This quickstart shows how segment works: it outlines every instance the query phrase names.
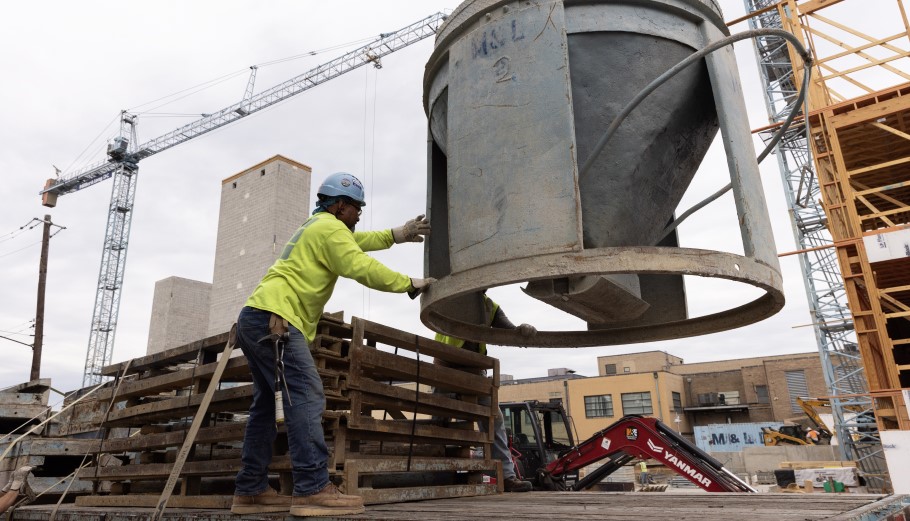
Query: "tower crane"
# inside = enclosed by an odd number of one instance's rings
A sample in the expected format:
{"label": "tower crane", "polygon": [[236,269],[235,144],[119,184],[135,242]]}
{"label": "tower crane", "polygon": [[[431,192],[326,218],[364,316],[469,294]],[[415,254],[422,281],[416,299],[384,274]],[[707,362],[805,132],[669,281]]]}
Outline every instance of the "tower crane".
{"label": "tower crane", "polygon": [[137,181],[139,161],[269,107],[336,77],[367,64],[381,69],[380,58],[435,34],[446,17],[444,13],[436,13],[394,32],[382,34],[374,41],[255,95],[253,90],[257,68],[253,65],[244,97],[238,102],[142,144],[137,144],[136,134],[137,116],[126,111],[121,112],[119,136],[107,145],[107,159],[70,174],[48,180],[40,193],[43,206],[54,207],[59,196],[78,191],[110,178],[113,183],[83,378],[83,387],[102,382],[101,368],[110,362],[116,330]]}

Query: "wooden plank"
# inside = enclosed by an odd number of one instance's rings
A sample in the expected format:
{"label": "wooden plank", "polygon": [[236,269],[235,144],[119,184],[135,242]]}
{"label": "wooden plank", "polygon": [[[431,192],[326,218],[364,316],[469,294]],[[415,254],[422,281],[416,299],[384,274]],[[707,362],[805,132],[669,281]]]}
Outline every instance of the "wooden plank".
{"label": "wooden plank", "polygon": [[4,406],[25,405],[34,405],[47,406],[48,394],[50,393],[20,393],[0,392],[0,405]]}
{"label": "wooden plank", "polygon": [[[489,407],[459,400],[440,394],[421,393],[417,412],[433,416],[452,417],[470,420],[478,420],[487,418],[490,411]],[[360,379],[356,384],[352,383],[349,389],[362,391],[368,395],[361,400],[367,403],[378,403],[388,406],[397,406],[399,410],[414,413],[415,391],[397,386],[389,385],[366,379]]]}
{"label": "wooden plank", "polygon": [[[190,395],[192,396],[178,397],[139,405],[110,412],[109,423],[114,426],[131,425],[142,425],[152,419],[176,419],[191,416],[202,400],[202,395]],[[242,386],[215,391],[213,397],[213,403],[219,406],[212,408],[212,412],[237,411],[247,411],[254,391],[252,385]]]}
{"label": "wooden plank", "polygon": [[44,413],[49,411],[48,407],[44,405],[30,405],[20,404],[14,405],[8,404],[0,405],[0,419],[12,419],[24,421],[40,417],[39,420],[43,420]]}
{"label": "wooden plank", "polygon": [[907,110],[910,105],[910,97],[905,96],[901,96],[846,112],[842,114],[835,115],[828,118],[832,126],[838,130],[856,124],[875,120],[902,111]]}
{"label": "wooden plank", "polygon": [[[452,440],[453,442],[457,441],[461,444],[469,444],[492,443],[492,436],[484,432],[468,430],[454,429],[433,425],[422,424],[418,423],[413,428],[414,436],[423,439]],[[386,421],[360,416],[354,416],[348,419],[349,438],[354,436],[351,431],[368,431],[378,433],[396,434],[406,439],[411,436],[412,428],[412,421]]]}
{"label": "wooden plank", "polygon": [[384,325],[369,321],[363,320],[365,338],[411,351],[416,351],[418,341],[421,354],[438,358],[457,365],[487,369],[494,368],[494,359],[490,357],[452,346],[413,334],[404,332]]}
{"label": "wooden plank", "polygon": [[0,389],[0,393],[43,393],[51,388],[51,379],[47,378],[38,378],[40,379],[33,380],[23,383],[14,385],[6,388]]}
{"label": "wooden plank", "polygon": [[[104,480],[113,481],[166,479],[170,474],[175,465],[168,463],[151,463],[147,464],[133,464],[116,467],[87,467],[79,471],[77,475],[80,480]],[[230,459],[186,462],[180,474],[186,476],[234,476],[241,467],[240,458]],[[290,456],[274,456],[269,468],[273,471],[291,470]]]}
{"label": "wooden plank", "polygon": [[[181,346],[131,360],[129,375],[157,367],[161,367],[182,362],[194,361],[200,351],[221,352],[228,338],[228,332],[226,332]],[[103,367],[101,372],[102,376],[115,376],[123,370],[128,362],[122,362]]]}
{"label": "wooden plank", "polygon": [[810,0],[799,5],[798,10],[800,15],[806,15],[829,6],[839,3],[844,0]]}
{"label": "wooden plank", "polygon": [[[81,456],[91,453],[95,453],[101,444],[100,440],[84,439],[60,438],[36,438],[38,437],[23,440],[19,442],[18,453],[40,456]],[[0,449],[5,449],[7,444],[0,444]]]}
{"label": "wooden plank", "polygon": [[[105,440],[100,449],[92,452],[113,453],[131,451],[142,451],[177,446],[181,444],[187,435],[185,430],[159,433],[126,438],[116,438]],[[210,444],[231,441],[242,440],[246,427],[245,423],[233,423],[225,425],[217,425],[200,429],[196,439],[196,443],[203,444]],[[96,441],[94,447],[98,446]]]}
{"label": "wooden plank", "polygon": [[[218,362],[214,362],[184,369],[171,373],[135,380],[125,380],[117,394],[118,401],[124,400],[135,397],[147,396],[162,392],[182,389],[191,385],[194,379],[205,378],[214,373]],[[249,374],[249,370],[246,358],[241,356],[230,359],[225,370],[225,376],[231,377]],[[101,390],[97,393],[99,401],[110,399],[114,390],[110,388]]]}
{"label": "wooden plank", "polygon": [[[500,485],[479,483],[480,473],[485,472],[497,477],[497,483],[502,483],[501,474],[501,462],[492,460],[459,459],[447,458],[410,458],[392,458],[388,459],[350,459],[345,462],[344,472],[346,493],[358,495],[363,498],[365,504],[394,503],[432,499],[498,494]],[[440,473],[446,475],[465,473],[475,473],[478,483],[472,484],[457,484],[433,486],[410,486],[375,489],[361,484],[361,478],[367,478],[372,475]]]}
{"label": "wooden plank", "polygon": [[384,378],[393,377],[397,379],[412,381],[416,378],[419,363],[420,384],[443,387],[446,391],[482,395],[490,395],[492,387],[492,379],[485,377],[423,361],[419,362],[416,360],[360,346],[352,346],[352,356],[356,356],[360,361],[364,373],[368,376],[374,376],[379,371]]}
{"label": "wooden plank", "polygon": [[474,497],[499,494],[496,484],[486,484],[482,484],[409,487],[377,489],[358,489],[357,494],[362,497],[365,505],[370,505],[390,503],[400,503],[414,501],[422,501],[433,499],[468,497]]}
{"label": "wooden plank", "polygon": [[[87,496],[76,497],[76,506],[113,508],[116,507],[129,507],[154,508],[158,499],[158,494],[131,494],[127,495]],[[233,495],[201,495],[197,496],[173,496],[168,503],[173,508],[202,509],[230,509],[233,499]]]}

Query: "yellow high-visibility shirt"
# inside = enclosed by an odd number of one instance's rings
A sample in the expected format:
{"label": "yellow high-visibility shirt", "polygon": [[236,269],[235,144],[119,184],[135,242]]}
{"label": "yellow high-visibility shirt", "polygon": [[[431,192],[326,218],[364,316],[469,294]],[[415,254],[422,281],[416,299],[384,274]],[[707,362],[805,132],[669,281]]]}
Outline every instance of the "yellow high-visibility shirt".
{"label": "yellow high-visibility shirt", "polygon": [[646,462],[642,461],[639,464],[639,468],[641,473],[645,473],[648,471]]}
{"label": "yellow high-visibility shirt", "polygon": [[[487,320],[486,326],[492,325],[497,310],[499,309],[499,305],[493,301],[488,296],[484,295],[484,303]],[[460,348],[465,344],[465,340],[458,338],[437,333],[434,340]],[[479,344],[479,353],[485,355],[487,354],[486,345],[484,342]]]}
{"label": "yellow high-visibility shirt", "polygon": [[320,212],[310,217],[295,233],[246,302],[246,306],[276,313],[302,332],[310,343],[314,340],[318,321],[332,293],[339,276],[353,279],[370,288],[382,291],[400,293],[406,292],[411,289],[410,277],[394,271],[363,252],[387,249],[395,243],[390,230],[352,233],[345,224],[328,212]]}

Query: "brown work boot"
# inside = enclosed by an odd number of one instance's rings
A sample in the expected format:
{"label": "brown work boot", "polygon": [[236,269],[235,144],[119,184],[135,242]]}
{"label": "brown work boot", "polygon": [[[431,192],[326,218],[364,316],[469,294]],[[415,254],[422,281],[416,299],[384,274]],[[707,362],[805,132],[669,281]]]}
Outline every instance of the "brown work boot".
{"label": "brown work boot", "polygon": [[318,493],[308,496],[294,496],[289,513],[294,516],[346,515],[363,513],[365,509],[362,498],[358,496],[342,494],[333,483],[330,483]]}
{"label": "brown work boot", "polygon": [[231,512],[235,514],[246,514],[276,512],[286,512],[290,509],[293,497],[281,495],[273,489],[269,488],[264,492],[255,496],[234,495]]}
{"label": "brown work boot", "polygon": [[503,480],[504,488],[505,492],[527,492],[532,490],[532,483],[528,481],[521,480],[514,476],[512,477],[506,478]]}

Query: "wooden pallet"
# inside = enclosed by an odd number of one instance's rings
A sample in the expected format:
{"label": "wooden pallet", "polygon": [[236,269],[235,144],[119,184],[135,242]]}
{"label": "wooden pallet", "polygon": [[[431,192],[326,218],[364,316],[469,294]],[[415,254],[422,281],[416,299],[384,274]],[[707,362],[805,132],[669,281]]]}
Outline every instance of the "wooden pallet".
{"label": "wooden pallet", "polygon": [[[355,317],[350,325],[336,317],[324,316],[311,349],[325,390],[327,407],[323,423],[330,452],[329,471],[347,492],[362,495],[368,504],[498,493],[497,486],[482,483],[484,473],[501,481],[501,464],[491,459],[492,435],[475,428],[478,421],[491,426],[497,395],[499,361]],[[228,338],[225,334],[104,368],[103,374],[119,377],[71,413],[67,429],[69,434],[93,432],[104,435],[84,448],[87,452],[124,462],[118,467],[92,465],[77,472],[80,479],[90,484],[108,484],[111,495],[79,497],[79,506],[155,505],[149,493],[164,486],[176,461],[181,465],[180,481],[167,505],[203,508],[224,508],[232,493],[252,391],[245,356],[226,359],[220,383],[212,380]],[[286,434],[280,429],[271,470],[282,493],[292,493]],[[202,403],[207,405],[204,420],[195,432],[189,426]],[[183,464],[179,449],[191,435],[191,448]],[[470,459],[471,447],[480,447],[483,459]],[[220,386],[207,398],[203,393],[212,384]],[[434,358],[459,368],[433,364]],[[441,388],[449,394],[433,394],[434,387]],[[111,400],[118,405],[106,412]],[[432,482],[429,488],[413,484]],[[493,405],[478,405],[487,398]],[[381,486],[373,486],[381,473]],[[485,370],[490,376],[476,374]]]}

